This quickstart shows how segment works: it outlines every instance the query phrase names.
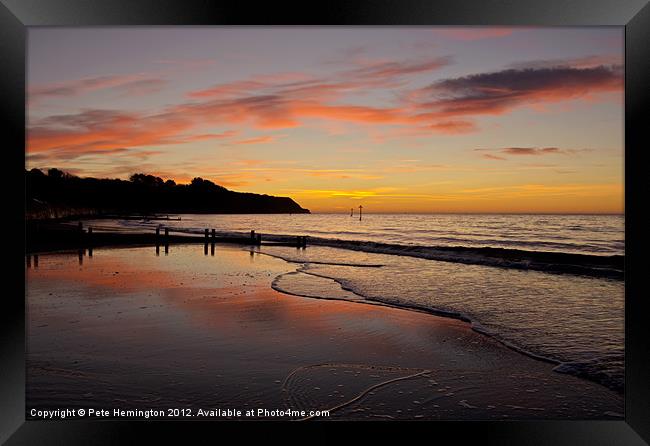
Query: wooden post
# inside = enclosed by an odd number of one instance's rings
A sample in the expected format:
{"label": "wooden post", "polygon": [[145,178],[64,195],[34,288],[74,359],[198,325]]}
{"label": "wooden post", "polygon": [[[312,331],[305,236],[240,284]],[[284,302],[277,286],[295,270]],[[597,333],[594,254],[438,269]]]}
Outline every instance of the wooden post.
{"label": "wooden post", "polygon": [[79,246],[83,246],[83,233],[84,235],[83,225],[81,221],[79,221],[78,224],[78,240]]}
{"label": "wooden post", "polygon": [[253,230],[251,230],[250,235],[251,240],[253,243],[256,237],[255,234],[255,231]]}
{"label": "wooden post", "polygon": [[362,218],[362,210],[363,206],[361,205],[359,205],[359,219],[361,222]]}
{"label": "wooden post", "polygon": [[215,243],[216,239],[216,232],[214,228],[211,231],[212,243]]}
{"label": "wooden post", "polygon": [[161,225],[159,223],[156,228],[155,244],[156,248],[156,256],[159,256],[160,252],[160,229]]}
{"label": "wooden post", "polygon": [[257,245],[261,245],[262,243],[262,236],[261,234],[257,234],[257,238],[256,243]]}
{"label": "wooden post", "polygon": [[208,242],[209,234],[209,230],[207,227],[204,231],[205,236],[205,240],[206,244]]}
{"label": "wooden post", "polygon": [[165,255],[168,255],[169,251],[169,228],[165,227],[165,238],[164,251]]}
{"label": "wooden post", "polygon": [[211,256],[214,256],[215,254],[215,244],[213,243],[212,242],[210,250]]}

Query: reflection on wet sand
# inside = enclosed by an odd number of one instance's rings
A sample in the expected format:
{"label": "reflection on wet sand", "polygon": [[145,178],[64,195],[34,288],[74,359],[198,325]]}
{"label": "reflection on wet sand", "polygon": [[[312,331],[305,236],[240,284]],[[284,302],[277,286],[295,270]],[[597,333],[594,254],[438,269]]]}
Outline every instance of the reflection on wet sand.
{"label": "reflection on wet sand", "polygon": [[327,301],[284,295],[269,288],[275,277],[295,270],[296,265],[231,246],[218,246],[210,257],[200,245],[178,246],[166,257],[158,257],[148,248],[103,249],[75,265],[74,254],[42,255],[39,269],[28,268],[28,368],[27,407],[160,407],[333,409],[332,418],[359,419],[385,418],[430,419],[571,418],[616,418],[622,411],[622,397],[596,384],[551,371],[551,366],[523,356],[471,330],[462,322],[410,311],[339,301]]}

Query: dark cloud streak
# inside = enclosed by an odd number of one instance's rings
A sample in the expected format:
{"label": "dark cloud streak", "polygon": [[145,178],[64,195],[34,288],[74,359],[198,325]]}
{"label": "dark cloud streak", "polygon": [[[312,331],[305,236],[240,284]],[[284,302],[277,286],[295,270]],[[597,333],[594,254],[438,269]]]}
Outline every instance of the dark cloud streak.
{"label": "dark cloud streak", "polygon": [[474,149],[474,151],[481,152],[488,152],[481,154],[481,157],[493,160],[507,160],[508,158],[502,155],[517,156],[534,156],[557,155],[576,155],[580,153],[592,151],[594,149],[563,149],[556,147],[505,147],[507,148],[491,149]]}
{"label": "dark cloud streak", "polygon": [[447,116],[462,115],[501,114],[517,106],[539,102],[553,102],[584,97],[597,93],[622,90],[623,84],[623,73],[622,66],[602,66],[583,68],[565,67],[508,69],[496,72],[476,74],[462,77],[446,79],[434,83],[418,92],[414,97],[425,99],[418,104],[420,108],[429,110],[433,114],[438,114]]}

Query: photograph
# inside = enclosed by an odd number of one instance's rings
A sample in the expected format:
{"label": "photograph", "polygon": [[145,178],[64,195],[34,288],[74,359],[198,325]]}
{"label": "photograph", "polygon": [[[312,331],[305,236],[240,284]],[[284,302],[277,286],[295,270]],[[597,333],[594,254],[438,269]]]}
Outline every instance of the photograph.
{"label": "photograph", "polygon": [[307,26],[83,27],[29,27],[26,38],[25,221],[25,420],[101,419],[318,420],[625,420],[625,26]]}

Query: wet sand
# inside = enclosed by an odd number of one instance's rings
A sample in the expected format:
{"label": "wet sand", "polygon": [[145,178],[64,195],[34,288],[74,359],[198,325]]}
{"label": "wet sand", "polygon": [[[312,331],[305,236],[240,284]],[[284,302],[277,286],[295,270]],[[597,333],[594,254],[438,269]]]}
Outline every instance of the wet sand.
{"label": "wet sand", "polygon": [[[623,414],[623,397],[598,384],[552,371],[555,366],[529,358],[471,330],[464,322],[417,312],[347,301],[314,299],[284,294],[270,288],[276,276],[295,270],[297,265],[227,245],[217,245],[213,256],[199,245],[173,245],[167,256],[151,247],[94,250],[92,257],[73,254],[44,254],[27,269],[27,316],[28,338],[27,417],[31,408],[143,409],[188,408],[196,418],[198,409],[332,410],[326,419],[619,419]],[[297,419],[285,416],[272,419]],[[339,286],[333,282],[322,286]]]}

